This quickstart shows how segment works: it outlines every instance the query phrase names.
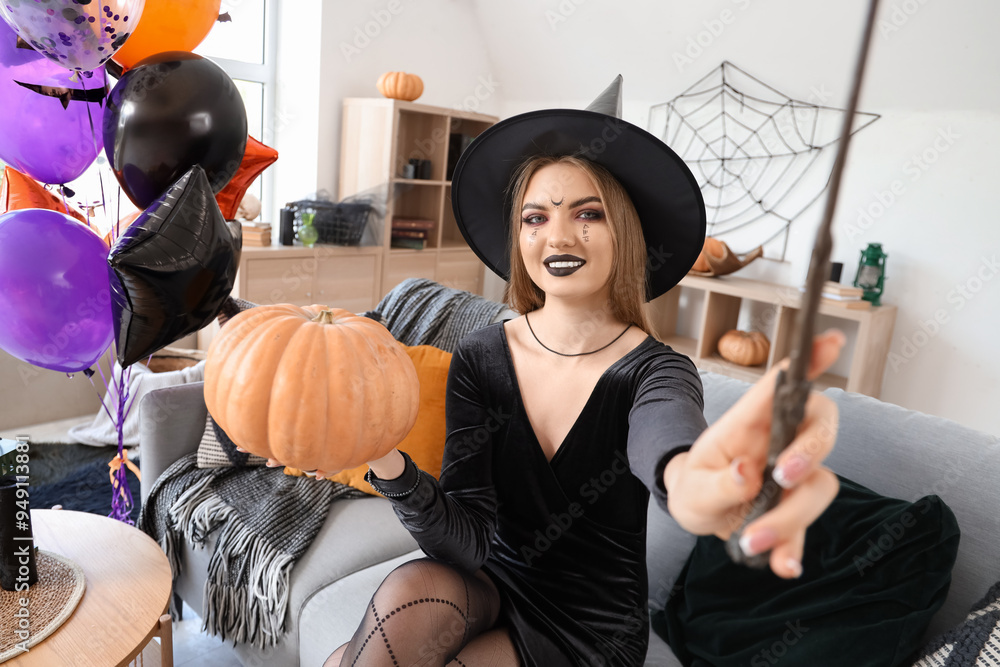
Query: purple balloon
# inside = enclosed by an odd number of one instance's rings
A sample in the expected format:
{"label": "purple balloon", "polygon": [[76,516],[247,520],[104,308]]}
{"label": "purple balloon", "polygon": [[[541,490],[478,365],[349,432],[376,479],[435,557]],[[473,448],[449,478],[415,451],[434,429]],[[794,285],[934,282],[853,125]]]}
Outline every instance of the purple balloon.
{"label": "purple balloon", "polygon": [[77,178],[92,164],[103,147],[102,131],[103,106],[100,101],[107,90],[107,78],[103,67],[93,71],[76,73],[77,81],[69,80],[75,74],[53,63],[32,49],[17,48],[17,34],[4,22],[0,20],[0,99],[2,103],[4,121],[0,131],[0,159],[38,181],[59,184],[67,183]]}
{"label": "purple balloon", "polygon": [[61,213],[39,209],[23,209],[0,215],[0,313],[4,314],[0,328],[0,348],[17,358],[39,367],[64,372],[77,372],[91,367],[109,347],[113,338],[113,325],[107,261],[109,249],[101,238],[83,224]]}

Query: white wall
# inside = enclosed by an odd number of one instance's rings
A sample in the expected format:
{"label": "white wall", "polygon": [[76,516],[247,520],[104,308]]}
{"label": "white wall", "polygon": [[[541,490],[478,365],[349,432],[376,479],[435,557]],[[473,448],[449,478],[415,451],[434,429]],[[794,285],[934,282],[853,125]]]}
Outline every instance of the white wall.
{"label": "white wall", "polygon": [[11,438],[19,434],[32,435],[30,431],[26,433],[15,432],[21,427],[94,413],[98,411],[104,390],[100,377],[95,376],[95,384],[102,389],[97,392],[83,373],[67,374],[41,368],[20,360],[4,351],[0,352],[0,437]]}
{"label": "white wall", "polygon": [[275,167],[278,205],[322,192],[336,199],[339,164],[341,103],[345,97],[381,97],[375,85],[382,72],[403,71],[419,74],[425,84],[420,103],[498,115],[502,89],[483,42],[471,4],[457,0],[362,0],[297,0],[283,2],[279,44],[279,115],[276,145],[281,157]]}
{"label": "white wall", "polygon": [[[482,111],[503,117],[540,107],[584,107],[618,72],[625,77],[625,119],[648,128],[650,107],[672,99],[727,59],[795,99],[836,107],[845,106],[867,2],[860,0],[831,3],[805,3],[794,0],[709,0],[697,3],[674,0],[520,0],[460,2],[456,0],[368,0],[353,2],[322,2],[321,38],[313,42],[316,24],[303,33],[284,27],[279,67],[284,81],[289,71],[319,90],[296,91],[289,85],[278,104],[305,118],[286,138],[279,135],[279,201],[294,199],[317,190],[337,191],[340,100],[348,96],[378,96],[373,84],[383,70],[416,72],[426,81],[422,103],[461,107],[471,99]],[[1000,360],[991,332],[1000,328],[1000,269],[996,266],[1000,237],[990,190],[998,171],[988,149],[1000,140],[1000,89],[994,80],[1000,53],[992,29],[1000,23],[1000,5],[993,0],[885,0],[880,13],[860,108],[882,116],[853,140],[836,216],[833,260],[845,262],[843,282],[851,281],[861,248],[879,241],[888,254],[885,302],[900,308],[882,393],[883,400],[952,419],[981,430],[999,434]],[[797,285],[803,280],[824,201],[820,199],[791,226],[782,262],[780,242],[765,246],[766,258],[742,270],[741,275]],[[470,97],[485,79],[495,89],[481,101]],[[487,294],[497,298],[503,284],[488,275]],[[306,66],[301,57],[316,58],[319,65]],[[305,0],[312,13],[320,0]]]}

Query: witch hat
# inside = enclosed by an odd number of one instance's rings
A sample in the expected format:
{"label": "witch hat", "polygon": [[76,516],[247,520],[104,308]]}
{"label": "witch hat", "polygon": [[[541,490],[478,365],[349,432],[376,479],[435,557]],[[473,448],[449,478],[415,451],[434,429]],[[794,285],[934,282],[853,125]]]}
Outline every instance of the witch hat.
{"label": "witch hat", "polygon": [[621,96],[622,78],[620,74],[585,110],[565,109],[540,110],[517,115],[495,124],[474,139],[457,163],[452,183],[452,203],[458,227],[471,248],[488,267],[505,280],[509,279],[508,232],[513,204],[510,191],[514,174],[525,161],[538,156],[575,156],[588,159],[606,168],[624,187],[639,214],[647,249],[647,300],[652,300],[675,286],[694,264],[704,244],[707,217],[700,187],[685,163],[660,139],[637,126],[621,119]]}

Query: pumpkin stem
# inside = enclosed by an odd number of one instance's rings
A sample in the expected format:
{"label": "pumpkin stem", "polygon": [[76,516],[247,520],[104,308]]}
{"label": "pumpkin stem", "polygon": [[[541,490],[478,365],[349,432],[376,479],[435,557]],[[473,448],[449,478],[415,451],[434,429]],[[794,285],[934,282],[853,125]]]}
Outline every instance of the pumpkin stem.
{"label": "pumpkin stem", "polygon": [[323,324],[330,324],[334,323],[334,315],[332,310],[328,309],[324,309],[317,314],[311,321],[316,322]]}

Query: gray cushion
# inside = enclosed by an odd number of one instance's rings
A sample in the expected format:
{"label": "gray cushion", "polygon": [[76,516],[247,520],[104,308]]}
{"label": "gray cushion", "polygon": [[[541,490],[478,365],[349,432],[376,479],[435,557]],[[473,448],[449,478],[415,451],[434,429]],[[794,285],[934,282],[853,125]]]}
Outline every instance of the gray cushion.
{"label": "gray cushion", "polygon": [[388,560],[357,571],[338,580],[318,591],[308,601],[301,614],[299,631],[300,665],[322,665],[326,658],[341,645],[349,641],[366,613],[367,607],[374,593],[385,578],[392,570],[408,561],[425,557],[423,552],[418,549]]}
{"label": "gray cushion", "polygon": [[667,643],[655,633],[650,630],[649,642],[649,646],[644,664],[645,667],[682,667],[682,663],[677,659]]}
{"label": "gray cushion", "polygon": [[141,471],[141,500],[145,501],[154,482],[167,468],[184,455],[196,451],[204,431],[207,415],[204,399],[204,382],[194,382],[155,390],[145,395],[139,404],[139,428]]}

